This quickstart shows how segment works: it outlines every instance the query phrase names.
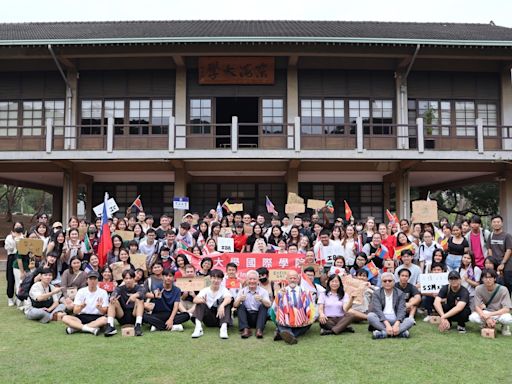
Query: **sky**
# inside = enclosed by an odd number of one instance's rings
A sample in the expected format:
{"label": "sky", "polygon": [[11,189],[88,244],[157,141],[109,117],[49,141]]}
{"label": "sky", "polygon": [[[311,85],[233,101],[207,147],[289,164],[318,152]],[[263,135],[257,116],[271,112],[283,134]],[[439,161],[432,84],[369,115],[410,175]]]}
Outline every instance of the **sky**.
{"label": "sky", "polygon": [[225,20],[229,19],[244,20],[330,20],[353,21],[398,21],[431,22],[486,23],[493,21],[496,25],[512,27],[512,0],[425,0],[421,1],[405,0],[370,1],[366,0],[294,0],[288,1],[276,0],[120,0],[18,0],[9,2],[9,6],[4,6],[0,14],[0,22],[5,23],[49,21],[107,21],[130,20],[206,20],[210,19]]}

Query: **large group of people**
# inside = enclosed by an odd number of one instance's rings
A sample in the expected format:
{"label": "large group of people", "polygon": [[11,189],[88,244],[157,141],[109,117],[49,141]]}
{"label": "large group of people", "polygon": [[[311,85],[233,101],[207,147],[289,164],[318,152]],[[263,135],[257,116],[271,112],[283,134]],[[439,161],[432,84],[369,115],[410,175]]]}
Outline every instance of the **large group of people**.
{"label": "large group of people", "polygon": [[[6,273],[8,305],[23,310],[27,319],[41,322],[62,321],[67,334],[82,332],[114,336],[120,327],[133,327],[135,336],[142,336],[144,326],[151,332],[160,331],[182,332],[186,323],[191,322],[191,338],[201,338],[205,327],[217,328],[221,339],[229,338],[229,330],[237,322],[240,338],[263,338],[268,320],[275,324],[274,339],[293,344],[318,321],[321,335],[334,335],[354,331],[351,324],[366,321],[374,339],[393,337],[407,338],[420,315],[427,322],[439,315],[438,327],[441,332],[448,331],[455,323],[458,333],[465,333],[468,320],[486,328],[496,328],[500,323],[502,335],[511,336],[512,236],[504,231],[502,216],[492,216],[490,230],[484,229],[478,216],[451,225],[445,217],[437,223],[412,224],[406,219],[377,224],[371,216],[361,223],[337,218],[331,223],[325,211],[291,217],[227,213],[221,218],[215,209],[205,214],[187,213],[175,228],[172,217],[162,215],[157,226],[153,217],[143,212],[110,218],[108,223],[112,245],[102,266],[98,255],[102,223],[100,218],[91,223],[71,216],[66,228],[59,222],[49,223],[48,214],[39,215],[35,224],[28,228],[16,221],[4,242],[8,256]],[[240,277],[237,263],[229,263],[224,270],[215,267],[211,255],[219,252],[217,245],[220,238],[232,238],[234,253],[252,253],[258,258],[267,253],[296,254],[301,256],[301,264],[287,271],[286,279],[272,280],[270,271],[265,267],[249,270]],[[436,293],[421,293],[419,276],[426,273],[448,273],[448,283]],[[20,254],[16,244],[25,237],[43,240],[43,255]],[[176,278],[202,277],[207,281],[205,288],[195,291],[183,291],[175,285]],[[134,268],[130,256],[145,254],[145,268]],[[357,280],[365,292],[346,288],[346,278]],[[200,264],[193,264],[188,255],[200,258]],[[123,235],[132,232],[129,241]]]}

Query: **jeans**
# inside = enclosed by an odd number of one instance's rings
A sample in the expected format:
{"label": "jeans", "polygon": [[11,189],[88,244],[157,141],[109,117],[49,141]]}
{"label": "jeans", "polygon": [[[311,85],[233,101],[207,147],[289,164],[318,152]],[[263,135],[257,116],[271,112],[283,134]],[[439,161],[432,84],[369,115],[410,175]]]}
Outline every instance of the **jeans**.
{"label": "jeans", "polygon": [[[377,330],[386,333],[386,327],[376,314],[371,311],[368,315],[368,321],[371,326]],[[399,334],[401,334],[405,331],[411,328],[414,324],[414,320],[408,317],[407,317],[400,323],[399,330]],[[388,320],[392,326],[396,320],[396,319],[389,318]]]}
{"label": "jeans", "polygon": [[453,255],[449,253],[446,259],[446,264],[448,268],[449,271],[453,270],[457,270],[459,269],[461,264],[462,256]]}
{"label": "jeans", "polygon": [[64,312],[66,307],[62,304],[60,304],[55,307],[52,312],[48,312],[41,308],[36,308],[32,307],[26,311],[26,318],[29,320],[39,320],[39,322],[43,323],[47,323],[51,321],[53,314],[59,312]]}

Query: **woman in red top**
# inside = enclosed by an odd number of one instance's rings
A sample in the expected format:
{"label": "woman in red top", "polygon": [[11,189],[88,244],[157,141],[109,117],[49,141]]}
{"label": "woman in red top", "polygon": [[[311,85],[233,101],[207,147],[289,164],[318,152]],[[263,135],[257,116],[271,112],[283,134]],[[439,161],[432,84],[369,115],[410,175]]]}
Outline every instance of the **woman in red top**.
{"label": "woman in red top", "polygon": [[235,235],[234,233],[232,237],[234,240],[234,251],[237,252],[242,252],[245,248],[245,246],[247,242],[248,236],[244,234],[244,228],[242,223],[238,223],[235,227]]}
{"label": "woman in red top", "polygon": [[395,236],[388,234],[388,232],[387,227],[385,223],[380,223],[378,227],[378,231],[381,235],[382,243],[388,250],[388,257],[392,259],[395,253],[395,250],[397,238]]}

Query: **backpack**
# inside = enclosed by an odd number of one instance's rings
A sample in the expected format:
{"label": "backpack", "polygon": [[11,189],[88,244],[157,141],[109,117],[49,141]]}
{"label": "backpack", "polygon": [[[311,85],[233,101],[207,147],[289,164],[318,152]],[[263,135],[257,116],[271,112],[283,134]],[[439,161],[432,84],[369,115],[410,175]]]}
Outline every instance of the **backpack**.
{"label": "backpack", "polygon": [[34,280],[36,276],[34,272],[29,272],[31,273],[27,273],[23,280],[21,282],[19,286],[18,291],[16,294],[19,300],[23,301],[28,299],[30,289],[34,283]]}

